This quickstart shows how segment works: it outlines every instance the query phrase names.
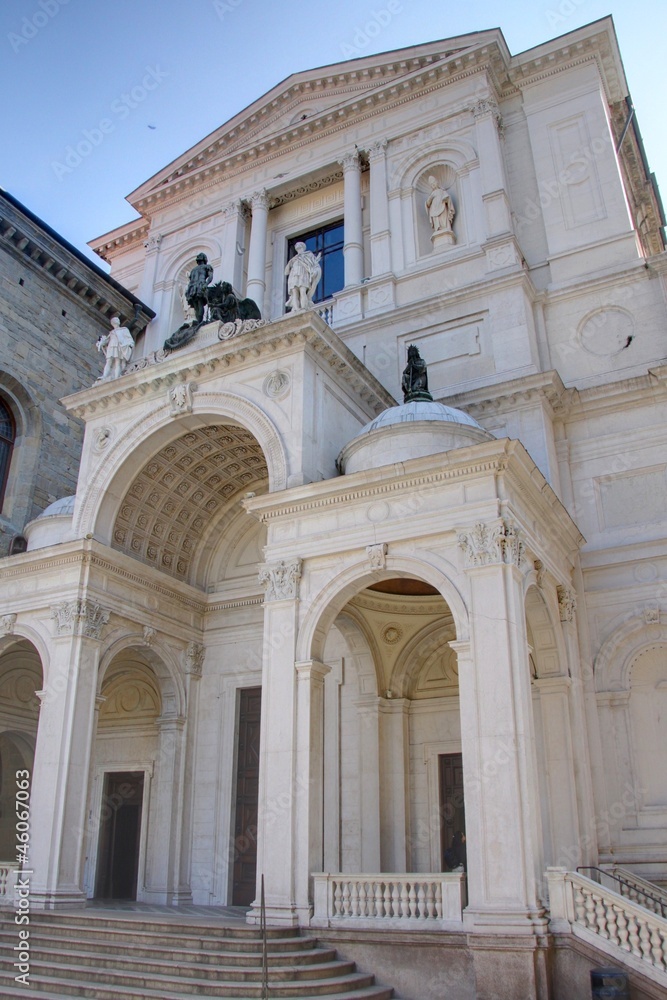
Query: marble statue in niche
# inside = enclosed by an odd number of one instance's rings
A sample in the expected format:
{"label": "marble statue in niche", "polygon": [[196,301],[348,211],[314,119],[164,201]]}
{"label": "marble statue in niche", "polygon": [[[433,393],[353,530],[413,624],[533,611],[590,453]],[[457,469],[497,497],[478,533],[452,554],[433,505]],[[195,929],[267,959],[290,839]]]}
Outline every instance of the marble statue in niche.
{"label": "marble statue in niche", "polygon": [[439,244],[445,243],[450,245],[457,242],[452,226],[456,214],[453,200],[449,194],[440,184],[435,176],[430,175],[427,180],[431,190],[425,202],[425,206],[432,232],[431,238],[434,248]]}

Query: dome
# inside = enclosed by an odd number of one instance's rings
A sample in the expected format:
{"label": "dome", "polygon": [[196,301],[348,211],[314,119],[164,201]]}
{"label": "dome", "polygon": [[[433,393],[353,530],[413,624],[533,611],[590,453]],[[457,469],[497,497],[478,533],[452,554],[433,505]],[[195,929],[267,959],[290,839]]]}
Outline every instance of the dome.
{"label": "dome", "polygon": [[353,440],[343,448],[338,459],[340,470],[346,474],[469,446],[493,439],[493,435],[486,431],[471,417],[462,411],[432,400],[414,400],[385,410],[365,426]]}
{"label": "dome", "polygon": [[65,541],[71,540],[71,531],[75,502],[75,496],[68,496],[59,499],[52,503],[25,527],[24,532],[27,542],[28,551],[45,547]]}
{"label": "dome", "polygon": [[73,514],[76,496],[66,496],[55,501],[48,506],[36,519],[54,516],[70,516]]}

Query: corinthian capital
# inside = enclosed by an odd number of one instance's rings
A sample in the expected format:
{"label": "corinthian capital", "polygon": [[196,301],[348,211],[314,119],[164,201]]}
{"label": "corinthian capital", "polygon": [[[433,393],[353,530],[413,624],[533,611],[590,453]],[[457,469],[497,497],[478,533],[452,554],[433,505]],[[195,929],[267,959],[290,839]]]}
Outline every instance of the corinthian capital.
{"label": "corinthian capital", "polygon": [[460,532],[458,536],[459,545],[463,550],[467,568],[495,564],[506,564],[520,566],[524,556],[524,546],[519,528],[511,522],[503,519],[498,523],[487,525],[479,521],[469,531]]}
{"label": "corinthian capital", "polygon": [[389,141],[385,138],[382,138],[374,141],[367,146],[366,151],[370,162],[383,158]]}
{"label": "corinthian capital", "polygon": [[81,599],[69,600],[52,607],[51,616],[55,623],[54,629],[56,636],[67,635],[80,635],[94,639],[101,639],[102,627],[108,623],[111,613],[93,601]]}
{"label": "corinthian capital", "polygon": [[262,189],[254,192],[249,199],[253,211],[258,208],[260,208],[268,210],[270,202],[270,197],[266,189]]}
{"label": "corinthian capital", "polygon": [[155,252],[159,249],[162,239],[162,235],[158,233],[148,234],[146,241],[145,239],[144,246],[147,254]]}
{"label": "corinthian capital", "polygon": [[302,559],[295,559],[288,562],[282,560],[275,563],[268,563],[261,567],[259,573],[259,582],[265,588],[267,601],[293,599],[298,598],[299,583],[300,582]]}
{"label": "corinthian capital", "polygon": [[343,171],[346,172],[351,169],[358,170],[360,165],[359,151],[355,148],[354,150],[344,154],[337,162],[343,167]]}

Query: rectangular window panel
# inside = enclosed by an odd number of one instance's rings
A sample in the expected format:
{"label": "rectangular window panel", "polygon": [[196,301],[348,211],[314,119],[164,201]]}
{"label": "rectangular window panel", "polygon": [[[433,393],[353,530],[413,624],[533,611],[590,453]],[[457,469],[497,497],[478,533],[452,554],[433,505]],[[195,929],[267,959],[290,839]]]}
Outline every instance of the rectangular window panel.
{"label": "rectangular window panel", "polygon": [[[287,262],[295,255],[295,246],[296,242],[304,242],[308,250],[316,254],[321,254],[320,265],[322,269],[322,277],[313,297],[314,303],[319,303],[329,298],[344,287],[344,263],[343,256],[344,234],[344,225],[340,220],[331,224],[291,238],[288,242]],[[287,299],[287,279],[285,285],[285,299]]]}

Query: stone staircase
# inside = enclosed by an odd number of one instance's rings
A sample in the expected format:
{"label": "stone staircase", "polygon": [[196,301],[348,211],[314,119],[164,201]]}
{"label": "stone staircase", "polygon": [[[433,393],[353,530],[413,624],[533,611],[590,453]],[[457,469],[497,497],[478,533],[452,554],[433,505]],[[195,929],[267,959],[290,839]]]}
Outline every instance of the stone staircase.
{"label": "stone staircase", "polygon": [[[95,1000],[187,1000],[197,997],[240,998],[262,998],[262,944],[259,930],[240,922],[187,922],[153,919],[149,916],[133,919],[80,912],[76,914],[32,913],[30,921],[30,973],[28,986],[15,982],[13,947],[18,944],[18,930],[10,913],[0,923],[0,996],[37,1000],[83,997]],[[291,928],[268,929],[269,997],[284,1000],[329,997],[345,1000],[389,1000],[394,991],[374,985],[374,976],[356,972],[355,964],[337,959],[335,950],[319,947],[316,939]]]}

